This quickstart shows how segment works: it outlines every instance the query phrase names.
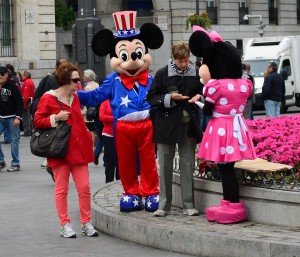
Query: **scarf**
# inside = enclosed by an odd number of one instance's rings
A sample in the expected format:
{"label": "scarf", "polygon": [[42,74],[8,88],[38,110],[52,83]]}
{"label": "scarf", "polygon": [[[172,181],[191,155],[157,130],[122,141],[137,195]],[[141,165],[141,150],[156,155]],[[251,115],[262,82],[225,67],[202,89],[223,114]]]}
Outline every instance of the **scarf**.
{"label": "scarf", "polygon": [[190,64],[188,64],[187,69],[183,70],[179,69],[176,65],[174,61],[175,60],[171,60],[171,65],[173,69],[174,69],[176,73],[181,74],[185,74],[188,70],[190,66]]}

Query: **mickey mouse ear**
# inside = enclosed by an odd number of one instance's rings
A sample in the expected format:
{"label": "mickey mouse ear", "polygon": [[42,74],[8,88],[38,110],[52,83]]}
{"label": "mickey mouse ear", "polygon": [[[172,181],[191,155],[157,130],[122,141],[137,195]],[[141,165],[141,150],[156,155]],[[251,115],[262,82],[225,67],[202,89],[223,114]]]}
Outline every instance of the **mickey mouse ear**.
{"label": "mickey mouse ear", "polygon": [[163,43],[164,39],[164,38],[163,34],[160,28],[156,25],[152,23],[145,23],[141,26],[140,30],[140,34],[139,38],[143,41],[146,46],[147,47],[151,49],[156,49],[160,48]]}
{"label": "mickey mouse ear", "polygon": [[115,39],[113,35],[112,31],[111,31],[107,29],[103,29],[103,30],[98,31],[93,37],[91,45],[93,51],[96,55],[101,56],[105,56],[111,52],[111,51],[115,46]]}
{"label": "mickey mouse ear", "polygon": [[189,40],[189,46],[191,53],[197,57],[203,57],[212,47],[213,49],[213,43],[207,32],[205,32],[200,30],[192,33]]}

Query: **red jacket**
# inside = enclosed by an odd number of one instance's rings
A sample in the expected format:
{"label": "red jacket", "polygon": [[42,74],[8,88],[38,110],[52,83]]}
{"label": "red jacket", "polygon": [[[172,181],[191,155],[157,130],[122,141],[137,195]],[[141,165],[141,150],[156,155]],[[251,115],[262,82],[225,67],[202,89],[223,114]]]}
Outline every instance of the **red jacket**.
{"label": "red jacket", "polygon": [[[67,123],[72,126],[70,136],[68,143],[68,150],[67,154],[64,158],[60,159],[52,159],[48,158],[48,167],[54,167],[60,165],[66,162],[73,164],[86,164],[94,161],[93,146],[91,134],[88,130],[83,119],[81,112],[79,99],[77,95],[73,94],[71,98],[71,106],[63,102],[60,102],[64,109],[70,112],[70,115]],[[47,128],[56,126],[53,114],[59,113],[61,109],[55,97],[55,90],[50,90],[43,95],[40,100],[35,113],[34,120],[34,128]]]}
{"label": "red jacket", "polygon": [[35,86],[33,80],[30,78],[26,78],[22,81],[24,82],[21,88],[22,96],[24,105],[24,109],[29,109],[30,104],[33,102],[34,93],[35,89]]}
{"label": "red jacket", "polygon": [[105,133],[109,135],[113,136],[113,123],[114,119],[112,115],[112,111],[109,100],[106,100],[101,104],[99,114],[99,119],[103,122],[104,128],[103,126],[102,134]]}

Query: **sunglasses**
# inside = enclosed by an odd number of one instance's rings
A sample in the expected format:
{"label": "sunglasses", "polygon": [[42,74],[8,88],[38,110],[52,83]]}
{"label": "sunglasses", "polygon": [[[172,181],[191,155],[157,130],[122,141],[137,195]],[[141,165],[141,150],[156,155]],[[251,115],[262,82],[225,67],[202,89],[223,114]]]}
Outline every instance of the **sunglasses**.
{"label": "sunglasses", "polygon": [[76,83],[80,82],[80,78],[75,78],[70,80],[75,83]]}
{"label": "sunglasses", "polygon": [[7,73],[0,73],[0,76],[3,76]]}

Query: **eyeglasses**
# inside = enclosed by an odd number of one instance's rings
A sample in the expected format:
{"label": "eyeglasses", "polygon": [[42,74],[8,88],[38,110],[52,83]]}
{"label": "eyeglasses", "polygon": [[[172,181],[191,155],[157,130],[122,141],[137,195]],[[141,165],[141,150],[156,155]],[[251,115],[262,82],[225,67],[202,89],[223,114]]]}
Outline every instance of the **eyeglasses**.
{"label": "eyeglasses", "polygon": [[5,73],[0,73],[0,76],[5,76],[7,74]]}
{"label": "eyeglasses", "polygon": [[75,78],[71,79],[72,82],[76,83],[80,82],[80,78]]}

